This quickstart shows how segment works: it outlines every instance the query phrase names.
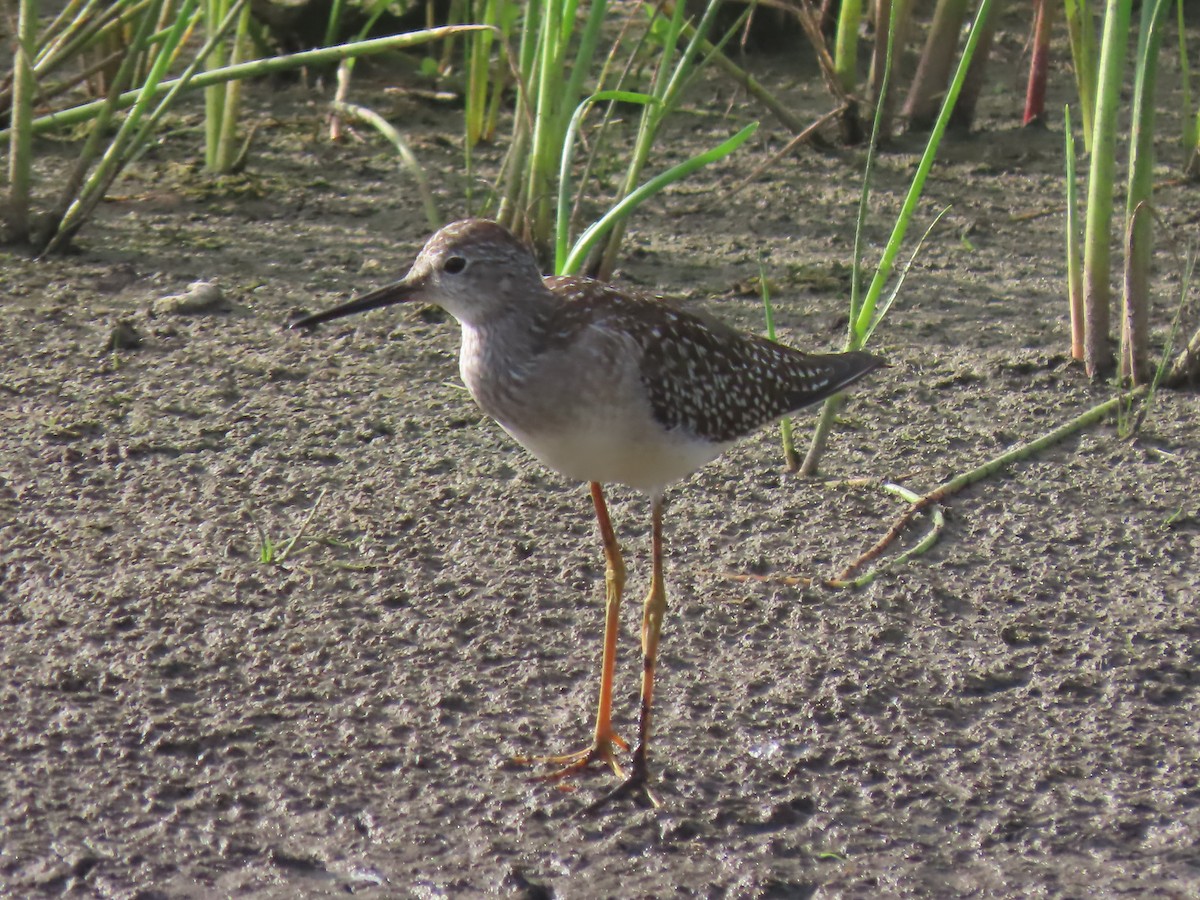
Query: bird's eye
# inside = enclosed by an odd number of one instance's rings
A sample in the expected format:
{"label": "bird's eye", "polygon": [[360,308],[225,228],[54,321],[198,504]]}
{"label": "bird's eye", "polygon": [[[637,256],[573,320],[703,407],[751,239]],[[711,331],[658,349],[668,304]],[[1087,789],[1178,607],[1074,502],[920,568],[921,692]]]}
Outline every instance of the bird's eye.
{"label": "bird's eye", "polygon": [[467,260],[459,256],[451,256],[444,261],[443,268],[444,272],[453,275],[463,272],[467,266]]}

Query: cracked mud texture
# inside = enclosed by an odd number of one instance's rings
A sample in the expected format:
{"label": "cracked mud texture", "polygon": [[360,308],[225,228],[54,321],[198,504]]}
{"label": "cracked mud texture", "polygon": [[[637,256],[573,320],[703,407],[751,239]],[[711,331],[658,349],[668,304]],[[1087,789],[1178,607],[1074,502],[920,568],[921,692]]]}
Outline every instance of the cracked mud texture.
{"label": "cracked mud texture", "polygon": [[[953,497],[937,547],[856,593],[813,586],[879,538],[902,509],[894,498],[848,479],[893,479],[921,492],[1112,397],[1068,362],[1061,242],[1061,133],[1014,128],[1023,34],[997,37],[999,91],[985,95],[978,135],[951,139],[934,171],[914,231],[946,205],[874,347],[893,363],[854,390],[823,461],[829,485],[783,472],[776,431],[766,428],[668,494],[668,598],[652,750],[662,811],[617,805],[588,818],[574,815],[611,782],[598,772],[566,792],[532,780],[512,756],[573,750],[590,736],[602,625],[603,563],[586,489],[543,469],[478,412],[458,382],[456,324],[431,309],[381,311],[297,335],[283,325],[402,274],[429,231],[409,183],[376,137],[333,147],[321,138],[327,92],[253,90],[263,122],[246,173],[213,184],[189,162],[199,142],[199,107],[119,185],[72,255],[37,263],[5,250],[0,338],[0,894],[129,897],[463,896],[652,897],[1196,896],[1200,891],[1200,499],[1196,394],[1161,392],[1137,440],[1120,439],[1112,422],[1086,431]],[[768,120],[753,145],[648,204],[633,218],[619,279],[680,297],[744,330],[761,328],[761,308],[747,285],[765,252],[784,341],[815,350],[840,346],[862,150],[802,148],[735,194],[728,191],[788,139]],[[464,214],[458,110],[391,93],[363,75],[360,99],[406,126],[449,218]],[[611,507],[630,573],[617,678],[617,727],[635,731],[640,595],[648,583],[648,504],[616,488]],[[659,169],[760,115],[722,81],[709,83],[706,116],[678,116],[654,165]],[[881,157],[869,238],[877,254],[921,147],[910,140]],[[1195,187],[1167,182],[1156,202],[1171,231],[1195,233]],[[816,117],[829,101],[769,60],[760,73],[794,107]],[[1164,249],[1156,276],[1155,341],[1161,343],[1177,297],[1178,268]],[[185,313],[154,305],[199,279],[219,282],[227,303]],[[303,540],[281,565],[260,563],[260,532],[282,545],[323,496]],[[58,148],[46,143],[41,174],[62,170]]]}

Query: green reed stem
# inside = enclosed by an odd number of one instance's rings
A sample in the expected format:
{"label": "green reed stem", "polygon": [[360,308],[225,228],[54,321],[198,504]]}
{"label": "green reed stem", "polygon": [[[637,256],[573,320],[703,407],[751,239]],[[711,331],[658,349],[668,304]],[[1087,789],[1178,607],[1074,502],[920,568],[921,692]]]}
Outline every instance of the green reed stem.
{"label": "green reed stem", "polygon": [[1094,122],[1085,224],[1083,277],[1085,328],[1084,361],[1088,376],[1097,377],[1111,369],[1113,354],[1109,345],[1111,284],[1111,255],[1110,246],[1113,210],[1113,191],[1116,175],[1115,159],[1117,120],[1121,107],[1120,95],[1127,50],[1132,0],[1108,0],[1099,66],[1099,93]]}

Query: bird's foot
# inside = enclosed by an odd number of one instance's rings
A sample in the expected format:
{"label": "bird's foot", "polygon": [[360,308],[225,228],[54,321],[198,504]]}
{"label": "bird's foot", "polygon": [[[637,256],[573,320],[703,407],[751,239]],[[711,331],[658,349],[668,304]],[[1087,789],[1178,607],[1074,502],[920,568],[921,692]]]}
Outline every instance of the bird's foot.
{"label": "bird's foot", "polygon": [[591,815],[612,802],[630,797],[639,806],[656,809],[661,808],[661,802],[650,789],[647,768],[635,759],[631,774],[616,787],[580,810],[576,815]]}
{"label": "bird's foot", "polygon": [[628,750],[628,743],[615,733],[605,735],[598,735],[590,746],[579,751],[563,755],[551,756],[516,757],[513,762],[526,765],[541,764],[559,767],[549,773],[537,776],[537,780],[555,782],[569,778],[590,768],[593,764],[598,763],[608,766],[620,779],[626,776],[616,759],[616,748]]}

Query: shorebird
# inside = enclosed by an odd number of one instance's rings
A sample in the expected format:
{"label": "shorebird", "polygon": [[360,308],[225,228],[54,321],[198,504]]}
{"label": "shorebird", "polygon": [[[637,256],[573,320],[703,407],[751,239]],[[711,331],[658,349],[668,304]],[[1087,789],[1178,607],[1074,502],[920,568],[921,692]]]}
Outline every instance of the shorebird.
{"label": "shorebird", "polygon": [[[488,220],[468,219],[448,225],[430,237],[405,277],[349,302],[292,322],[292,328],[306,328],[345,316],[409,301],[440,306],[461,323],[460,373],[478,406],[546,466],[572,479],[589,483],[606,559],[606,609],[598,705],[591,743],[579,751],[561,756],[526,758],[558,767],[546,779],[562,779],[599,762],[623,780],[596,804],[633,791],[657,804],[649,785],[648,751],[657,654],[667,601],[663,570],[663,496],[666,488],[696,471],[740,439],[772,421],[835,394],[884,364],[878,357],[864,352],[809,354],[731,328],[648,295],[584,277],[542,276],[529,249],[505,228]],[[628,774],[617,759],[628,747],[611,722],[620,605],[627,574],[602,491],[603,483],[623,483],[649,496],[651,508],[652,574],[644,605],[641,637],[643,657],[638,734]]]}

